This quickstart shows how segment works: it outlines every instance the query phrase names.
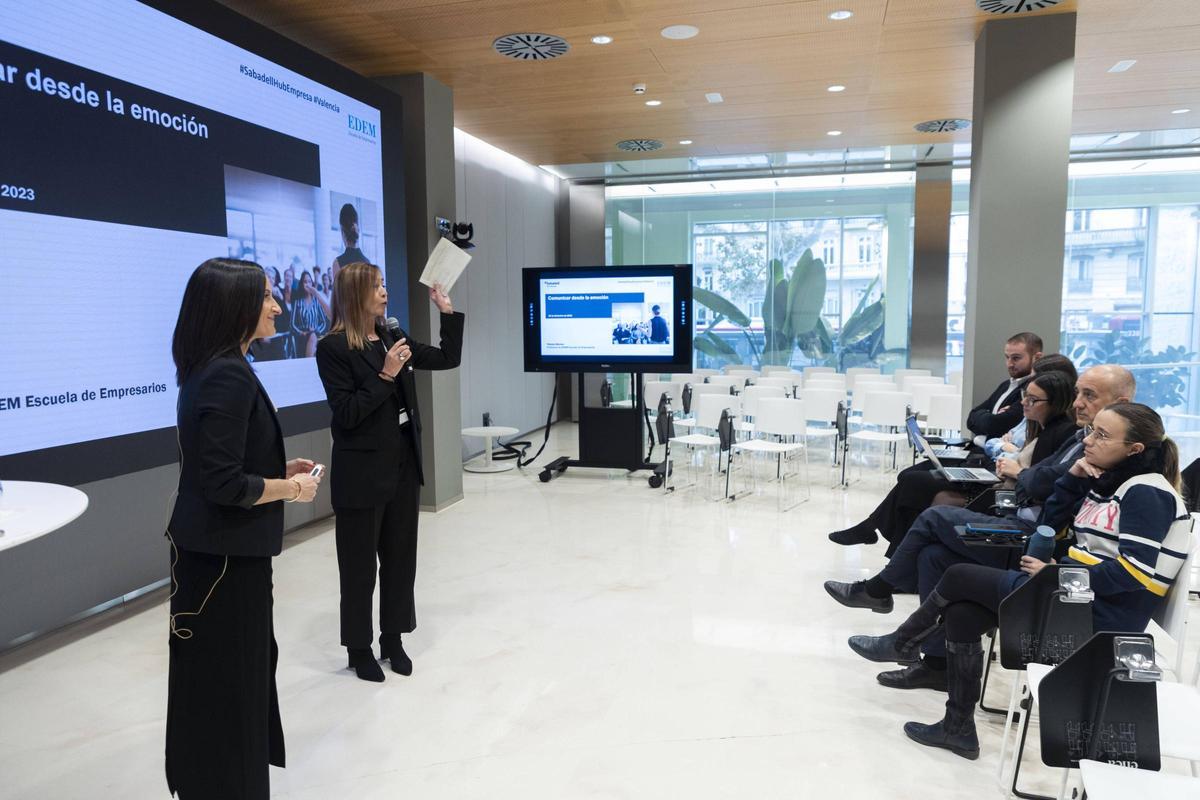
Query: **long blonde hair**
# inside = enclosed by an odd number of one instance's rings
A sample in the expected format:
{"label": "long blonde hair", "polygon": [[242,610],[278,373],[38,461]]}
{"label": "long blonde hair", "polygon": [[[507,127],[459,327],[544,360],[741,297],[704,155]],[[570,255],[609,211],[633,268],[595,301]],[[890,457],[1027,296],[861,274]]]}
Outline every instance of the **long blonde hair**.
{"label": "long blonde hair", "polygon": [[351,349],[360,350],[368,347],[364,332],[372,330],[377,321],[368,310],[376,289],[376,279],[381,277],[381,271],[374,265],[364,262],[355,262],[340,268],[335,277],[332,298],[332,321],[329,333],[343,332]]}

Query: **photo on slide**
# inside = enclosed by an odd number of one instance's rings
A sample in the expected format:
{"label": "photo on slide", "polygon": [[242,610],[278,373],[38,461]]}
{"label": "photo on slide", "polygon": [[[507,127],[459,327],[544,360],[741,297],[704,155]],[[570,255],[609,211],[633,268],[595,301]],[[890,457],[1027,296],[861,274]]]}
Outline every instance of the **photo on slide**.
{"label": "photo on slide", "polygon": [[670,344],[670,324],[661,314],[661,304],[631,302],[619,303],[613,302],[612,307],[612,321],[613,327],[612,344],[621,345]]}

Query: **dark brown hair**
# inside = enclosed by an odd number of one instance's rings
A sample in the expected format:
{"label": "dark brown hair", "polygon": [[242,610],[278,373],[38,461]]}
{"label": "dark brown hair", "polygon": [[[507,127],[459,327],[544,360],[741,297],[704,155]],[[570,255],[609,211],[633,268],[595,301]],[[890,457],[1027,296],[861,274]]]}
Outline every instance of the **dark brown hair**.
{"label": "dark brown hair", "polygon": [[1032,369],[1035,374],[1041,374],[1049,372],[1060,372],[1066,375],[1073,386],[1078,378],[1078,372],[1072,361],[1066,356],[1060,353],[1054,353],[1045,355],[1034,362]]}
{"label": "dark brown hair", "polygon": [[[1045,392],[1050,411],[1047,417],[1048,421],[1064,416],[1074,420],[1074,381],[1064,372],[1054,370],[1037,374],[1029,383],[1037,386]],[[1026,442],[1031,442],[1040,435],[1043,425],[1033,420],[1026,420]]]}
{"label": "dark brown hair", "polygon": [[349,203],[345,203],[341,208],[339,214],[339,225],[344,239],[348,246],[354,246],[358,243],[359,236],[358,223],[359,219],[358,214],[354,206]]}
{"label": "dark brown hair", "polygon": [[1043,346],[1043,341],[1041,337],[1031,332],[1020,332],[1010,337],[1006,342],[1008,344],[1022,344],[1030,354],[1038,353],[1042,352]]}
{"label": "dark brown hair", "polygon": [[214,258],[203,262],[191,275],[185,289],[172,340],[172,355],[176,368],[177,385],[182,385],[192,373],[219,357],[232,354],[241,355],[241,346],[253,337],[262,313],[266,288],[265,273],[259,264],[238,259]]}
{"label": "dark brown hair", "polygon": [[[1159,414],[1147,405],[1132,402],[1111,404],[1103,410],[1112,412],[1120,416],[1125,420],[1127,426],[1125,441],[1130,444],[1139,443],[1143,444],[1151,461],[1160,465],[1157,471],[1178,491],[1180,484],[1179,457],[1177,445],[1165,435],[1165,427]],[[1159,457],[1155,458],[1154,450],[1161,450]]]}

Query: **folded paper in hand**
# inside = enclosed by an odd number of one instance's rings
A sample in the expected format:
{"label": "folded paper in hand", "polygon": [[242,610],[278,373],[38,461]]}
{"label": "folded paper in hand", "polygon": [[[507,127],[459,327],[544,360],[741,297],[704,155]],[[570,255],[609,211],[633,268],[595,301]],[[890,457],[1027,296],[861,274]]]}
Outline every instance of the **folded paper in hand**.
{"label": "folded paper in hand", "polygon": [[420,283],[432,287],[436,284],[440,284],[443,292],[449,292],[471,259],[470,255],[445,238],[440,238],[427,261],[422,274],[419,279]]}

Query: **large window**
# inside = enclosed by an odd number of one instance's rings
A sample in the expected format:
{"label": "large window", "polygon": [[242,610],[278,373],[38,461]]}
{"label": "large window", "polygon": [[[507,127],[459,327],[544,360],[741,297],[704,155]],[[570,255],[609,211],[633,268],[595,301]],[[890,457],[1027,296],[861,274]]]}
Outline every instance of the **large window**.
{"label": "large window", "polygon": [[[907,364],[911,262],[912,172],[893,172],[845,176],[726,181],[608,188],[607,225],[612,230],[612,265],[692,261],[697,286],[716,295],[696,304],[697,366],[716,367],[727,363],[852,366],[873,363],[889,369]],[[732,315],[719,310],[727,303],[738,310]]]}

